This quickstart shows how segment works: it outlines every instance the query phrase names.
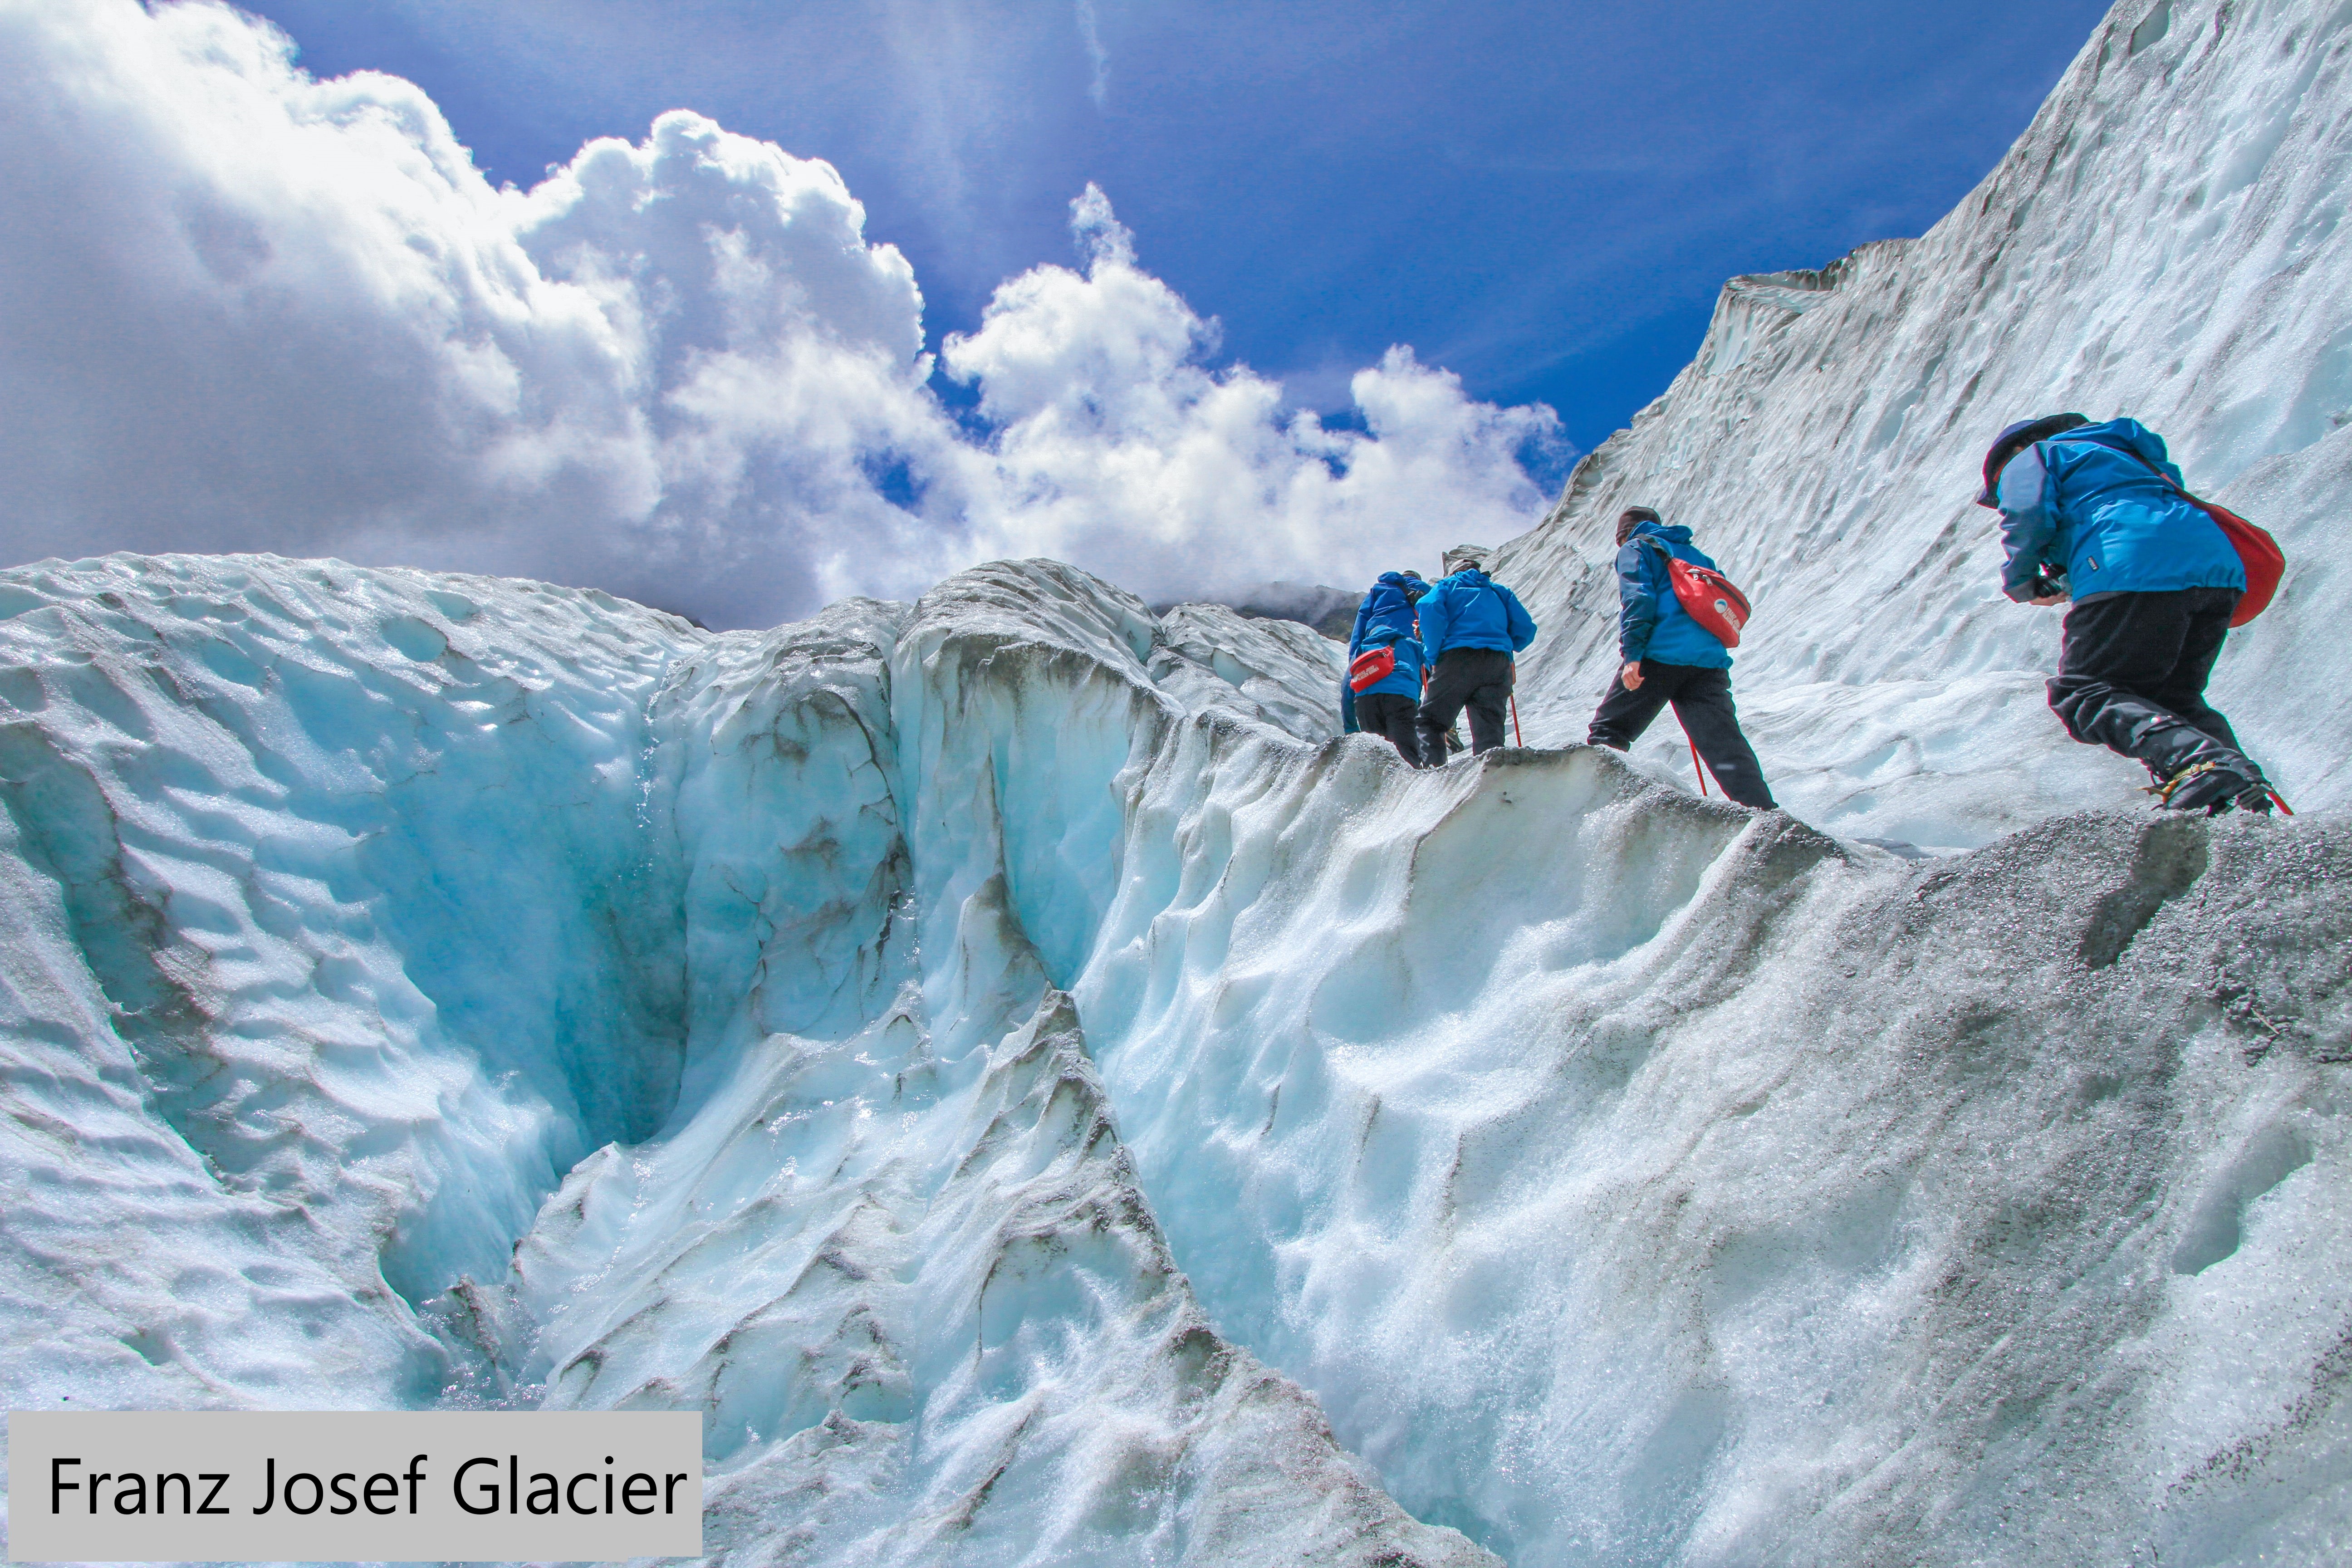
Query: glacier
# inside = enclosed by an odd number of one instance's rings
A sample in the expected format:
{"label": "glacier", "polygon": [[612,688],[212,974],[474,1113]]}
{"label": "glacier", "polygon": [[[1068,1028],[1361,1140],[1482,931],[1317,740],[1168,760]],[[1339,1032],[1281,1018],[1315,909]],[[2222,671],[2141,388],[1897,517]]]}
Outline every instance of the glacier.
{"label": "glacier", "polygon": [[[1984,448],[2005,424],[2065,409],[2136,417],[2165,437],[2191,487],[2269,527],[2296,564],[2270,611],[2233,636],[2212,691],[2299,809],[2352,799],[2344,757],[2352,730],[2352,668],[2334,624],[2342,580],[2341,523],[2352,489],[2352,228],[2344,224],[2352,163],[2352,8],[2321,0],[2127,0],[2112,10],[2003,163],[1924,237],[1874,243],[1824,268],[1734,279],[1725,288],[1699,353],[1662,396],[1580,464],[1545,522],[1503,547],[1492,563],[1549,629],[1525,663],[1518,703],[1530,740],[1578,742],[1615,658],[1609,531],[1624,505],[1649,504],[1684,523],[1754,600],[1756,619],[1734,683],[1776,796],[1799,816],[1838,834],[1963,848],[2092,800],[2125,801],[2146,777],[2123,758],[2069,742],[2043,709],[2040,682],[2055,666],[2060,611],[2023,611],[2000,596],[1996,514],[1971,505]],[[1635,747],[1636,764],[1664,781],[1692,777],[1671,724]]]}
{"label": "glacier", "polygon": [[2347,1520],[2341,1193],[2352,984],[2340,813],[2263,824],[2084,812],[1927,864],[1678,792],[1591,748],[1509,751],[1429,773],[1328,724],[1336,647],[1305,629],[1195,605],[1160,620],[1124,593],[1051,562],[983,566],[907,606],[854,600],[797,626],[724,635],[576,589],[262,558],[121,557],[4,573],[7,1137],[0,1373],[16,1404],[687,1407],[705,1412],[711,1555],[776,1563],[1955,1561],[2049,1560],[2324,1561]]}
{"label": "glacier", "polygon": [[[0,570],[0,1382],[14,1406],[681,1407],[704,1413],[709,1556],[774,1564],[2333,1563],[2351,1538],[2352,841],[2346,837],[2344,646],[2327,620],[2352,468],[2342,212],[2352,5],[2159,2],[2111,15],[2007,162],[1937,229],[1813,272],[1733,281],[1698,358],[1497,562],[1543,625],[1519,693],[1531,744],[1415,773],[1378,741],[1336,733],[1337,647],[1301,625],[1139,599],[1058,563],[990,563],[905,604],[851,599],[796,626],[720,634],[589,589],[272,557],[117,556]],[[2136,412],[2175,440],[2193,480],[2280,531],[2294,566],[2277,605],[2225,653],[2218,693],[2304,814],[2273,821],[2159,817],[2133,803],[2129,765],[2064,740],[2040,700],[2054,620],[1998,599],[1988,514],[1967,505],[1979,443],[2025,400]],[[1667,724],[1627,758],[1574,744],[1614,651],[1605,520],[1635,500],[1688,521],[1759,603],[1736,679],[1785,815],[1696,798]]]}

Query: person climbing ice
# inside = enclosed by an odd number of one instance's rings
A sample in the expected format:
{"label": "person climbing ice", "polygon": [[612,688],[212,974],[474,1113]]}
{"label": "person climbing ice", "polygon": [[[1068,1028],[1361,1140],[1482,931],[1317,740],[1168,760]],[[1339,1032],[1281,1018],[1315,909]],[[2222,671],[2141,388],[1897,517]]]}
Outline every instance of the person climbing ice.
{"label": "person climbing ice", "polygon": [[1429,766],[1446,761],[1445,734],[1466,706],[1474,754],[1502,745],[1515,674],[1514,656],[1532,643],[1538,626],[1515,594],[1486,574],[1482,559],[1474,558],[1433,584],[1419,603],[1421,649],[1429,672],[1418,718],[1420,751]]}
{"label": "person climbing ice", "polygon": [[1423,683],[1422,649],[1416,638],[1415,605],[1430,590],[1430,584],[1408,569],[1383,573],[1360,603],[1347,647],[1354,711],[1360,731],[1390,741],[1409,765],[1420,765],[1422,752],[1414,731]]}
{"label": "person climbing ice", "polygon": [[[1692,615],[1677,595],[1672,562],[1679,561],[1714,574],[1715,562],[1694,547],[1688,526],[1665,524],[1656,510],[1637,506],[1622,512],[1617,523],[1621,666],[1589,726],[1588,743],[1627,752],[1669,702],[1694,747],[1729,799],[1759,810],[1776,808],[1757,757],[1739,726],[1732,697],[1729,672],[1733,660],[1726,641]],[[1726,635],[1737,639],[1736,625]],[[1738,612],[1745,619],[1744,599]]]}
{"label": "person climbing ice", "polygon": [[2074,742],[2105,745],[2147,766],[2160,806],[2220,814],[2236,808],[2268,813],[2274,796],[2261,770],[2248,757],[2226,718],[2204,700],[2203,691],[2249,583],[2245,563],[2221,524],[2188,493],[2160,437],[2128,417],[2097,423],[2072,412],[2011,424],[1985,454],[1979,504],[1999,510],[2006,559],[2001,585],[2010,600],[2042,607],[2068,602],[2057,675],[2047,683],[2049,703]]}

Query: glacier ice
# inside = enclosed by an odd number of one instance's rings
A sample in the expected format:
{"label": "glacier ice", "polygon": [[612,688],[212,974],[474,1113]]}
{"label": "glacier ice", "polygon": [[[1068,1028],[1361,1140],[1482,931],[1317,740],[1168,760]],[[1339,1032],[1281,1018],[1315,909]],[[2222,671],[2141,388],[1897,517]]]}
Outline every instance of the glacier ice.
{"label": "glacier ice", "polygon": [[[1962,847],[2093,800],[2124,804],[2145,779],[2134,763],[2068,741],[2042,707],[2041,681],[2055,665],[2059,613],[2015,607],[2000,595],[1995,514],[1971,505],[1983,449],[2008,422],[2064,409],[2135,416],[2167,437],[2192,487],[2263,523],[2284,543],[2291,570],[2271,611],[2231,638],[2213,693],[2298,808],[2346,801],[2352,674],[2336,631],[2345,497],[2352,492],[2352,227],[2343,224],[2352,162],[2352,10],[2318,0],[2159,0],[2116,6],[1999,168],[1922,238],[1872,243],[1826,268],[1732,279],[1723,291],[1702,348],[1665,393],[1580,465],[1546,523],[1503,548],[1495,563],[1549,632],[1525,660],[1519,706],[1531,742],[1578,742],[1615,659],[1610,528],[1624,505],[1646,503],[1687,524],[1757,606],[1734,679],[1742,713],[1779,799],[1799,816],[1842,835]],[[1668,723],[1634,749],[1635,764],[1661,781],[1691,782],[1689,757]]]}
{"label": "glacier ice", "polygon": [[[798,626],[719,635],[592,591],[277,558],[117,557],[0,571],[0,1381],[14,1405],[677,1405],[705,1412],[710,1555],[779,1563],[2336,1563],[2352,1534],[2351,1269],[2352,868],[2339,771],[2350,682],[2329,618],[2352,457],[2342,426],[2341,211],[2352,6],[2168,0],[2111,16],[2003,169],[1929,237],[1728,289],[1700,358],[1497,563],[1544,623],[1520,704],[1538,747],[1414,773],[1378,741],[1333,733],[1337,649],[1305,628],[1194,605],[1166,612],[1053,562],[993,563],[906,605],[851,600]],[[2127,402],[2285,540],[2295,564],[2279,605],[2225,656],[2220,692],[2306,813],[2273,822],[2166,819],[2124,806],[2127,767],[2060,738],[2039,698],[2052,625],[1993,597],[1989,542],[1965,499],[1979,434],[2019,402]],[[1571,745],[1610,656],[1601,520],[1637,498],[1690,518],[1759,603],[1739,690],[1790,816],[1690,795],[1664,731],[1629,759]]]}
{"label": "glacier ice", "polygon": [[1160,623],[1133,599],[1050,563],[970,573],[913,607],[852,600],[800,626],[719,637],[598,594],[320,563],[119,557],[4,574],[5,987],[10,1093],[0,1376],[19,1405],[677,1405],[705,1409],[713,1554],[791,1563],[1160,1561],[1475,1563],[1483,1552],[1401,1513],[1299,1387],[1219,1333],[1177,1266],[1126,1152],[1067,991],[1118,884],[1123,773],[1178,714],[1269,734],[1279,718],[1328,735],[1337,652],[1316,634],[1192,605]]}
{"label": "glacier ice", "polygon": [[2346,1526],[2351,1437],[2338,1405],[2352,969],[2338,814],[2266,825],[2076,814],[1925,865],[1661,786],[1604,752],[1510,751],[1425,774],[1308,710],[1338,673],[1334,645],[1206,606],[1156,618],[1129,595],[1049,562],[982,567],[908,606],[853,600],[798,626],[717,636],[592,593],[272,559],[118,558],[0,573],[5,650],[7,1176],[0,1373],[20,1404],[682,1405],[705,1411],[712,1554],[782,1563],[2002,1561],[2028,1540],[2051,1561],[2320,1561]]}

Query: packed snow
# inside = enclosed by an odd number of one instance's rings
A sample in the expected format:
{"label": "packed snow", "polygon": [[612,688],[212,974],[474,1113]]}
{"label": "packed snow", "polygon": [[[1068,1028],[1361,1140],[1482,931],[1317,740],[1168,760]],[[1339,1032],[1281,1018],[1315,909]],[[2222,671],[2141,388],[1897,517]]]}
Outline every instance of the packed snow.
{"label": "packed snow", "polygon": [[[2167,4],[2111,17],[2003,170],[1935,234],[1811,275],[1735,283],[1698,364],[1575,477],[1553,520],[1499,555],[1546,628],[1524,671],[1529,748],[1414,773],[1379,740],[1335,733],[1339,648],[1304,626],[1138,598],[1054,562],[993,563],[904,605],[851,599],[796,626],[720,635],[592,591],[267,557],[110,557],[0,571],[0,1381],[16,1406],[685,1407],[704,1413],[710,1556],[775,1564],[2333,1563],[2351,1538],[2352,847],[2341,802],[2347,675],[2326,616],[2352,456],[2339,427],[2344,95],[2352,6]],[[2039,699],[2053,620],[1997,599],[1986,518],[1966,506],[1979,437],[2027,396],[2105,414],[2105,395],[2175,438],[2195,479],[2279,530],[2294,564],[2278,607],[2225,655],[2220,695],[2305,814],[2273,821],[2162,817],[2129,803],[2127,764],[2063,741]],[[1614,651],[1606,521],[1634,500],[1690,522],[1759,604],[1738,688],[1788,815],[1694,798],[1669,722],[1630,759],[1573,744]]]}

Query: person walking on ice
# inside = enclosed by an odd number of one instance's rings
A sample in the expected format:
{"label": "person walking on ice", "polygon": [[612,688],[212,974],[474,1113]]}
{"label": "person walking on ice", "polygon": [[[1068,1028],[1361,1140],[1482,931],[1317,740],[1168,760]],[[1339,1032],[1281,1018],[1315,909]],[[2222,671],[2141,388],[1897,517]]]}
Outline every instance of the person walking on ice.
{"label": "person walking on ice", "polygon": [[1474,755],[1503,744],[1515,672],[1514,656],[1531,644],[1538,627],[1514,592],[1486,575],[1481,559],[1475,559],[1439,580],[1419,602],[1422,650],[1430,673],[1418,716],[1420,748],[1424,765],[1440,766],[1447,760],[1445,735],[1466,705]]}
{"label": "person walking on ice", "polygon": [[[1413,571],[1391,572],[1382,574],[1360,605],[1347,650],[1356,718],[1362,731],[1389,740],[1409,765],[1420,765],[1421,755],[1415,734],[1418,708],[1423,684],[1422,650],[1415,636],[1415,605],[1431,586]],[[1389,668],[1360,688],[1353,687],[1354,672],[1369,652],[1377,659],[1383,649],[1388,653]]]}
{"label": "person walking on ice", "polygon": [[1589,727],[1588,743],[1627,752],[1669,702],[1690,740],[1728,799],[1762,811],[1777,808],[1758,761],[1738,723],[1730,689],[1731,656],[1723,639],[1699,623],[1679,601],[1669,563],[1676,560],[1714,572],[1716,563],[1692,545],[1689,527],[1665,524],[1654,509],[1634,506],[1622,513],[1617,525],[1621,666]]}
{"label": "person walking on ice", "polygon": [[2049,703],[2074,742],[2104,745],[2148,767],[2160,806],[2219,814],[2235,807],[2267,814],[2274,797],[2260,769],[2248,758],[2227,719],[2204,700],[2204,689],[2249,583],[2245,563],[2219,521],[2188,494],[2160,437],[2129,417],[2095,424],[2075,413],[2010,425],[1985,455],[1979,504],[1999,510],[2006,560],[2001,587],[2011,601],[2044,607],[2070,601],[2057,672],[2047,687]]}

